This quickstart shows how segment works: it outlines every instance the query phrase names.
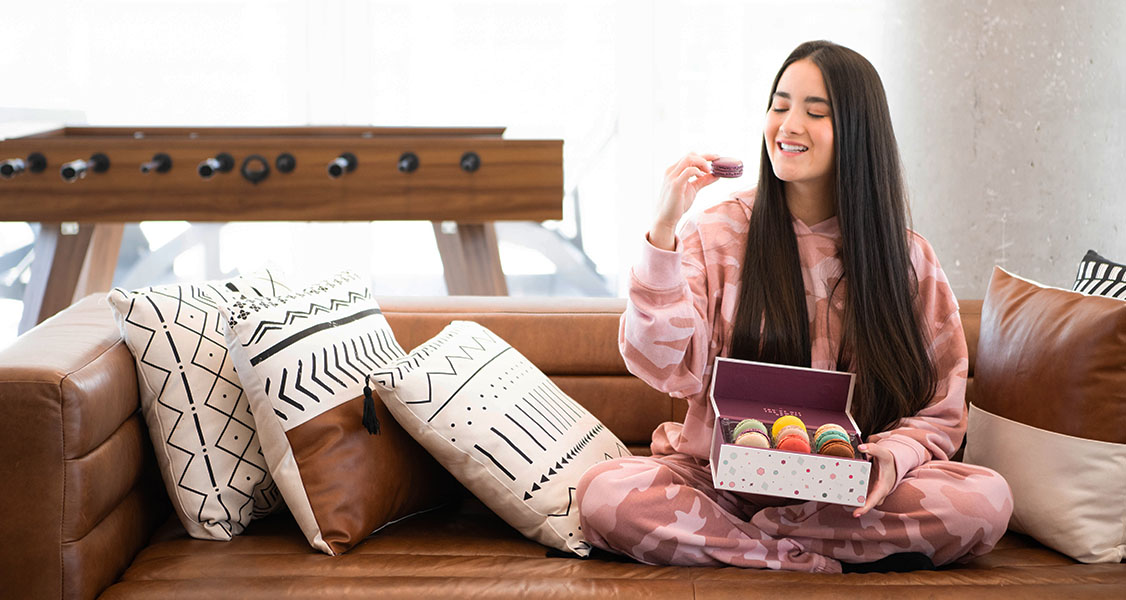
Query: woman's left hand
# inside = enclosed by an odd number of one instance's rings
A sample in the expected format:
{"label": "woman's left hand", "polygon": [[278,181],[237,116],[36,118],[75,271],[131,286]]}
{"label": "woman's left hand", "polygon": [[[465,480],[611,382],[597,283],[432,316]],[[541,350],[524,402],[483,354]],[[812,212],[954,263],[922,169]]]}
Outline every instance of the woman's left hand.
{"label": "woman's left hand", "polygon": [[858,445],[859,450],[873,458],[873,468],[875,472],[875,477],[870,477],[868,494],[864,505],[853,512],[853,516],[858,518],[883,502],[895,483],[897,473],[893,454],[888,450],[872,443]]}

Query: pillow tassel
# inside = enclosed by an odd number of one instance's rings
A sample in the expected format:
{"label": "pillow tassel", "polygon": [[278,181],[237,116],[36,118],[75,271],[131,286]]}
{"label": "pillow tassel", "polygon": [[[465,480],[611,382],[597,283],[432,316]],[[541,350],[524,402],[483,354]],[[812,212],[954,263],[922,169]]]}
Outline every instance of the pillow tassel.
{"label": "pillow tassel", "polygon": [[376,410],[371,388],[366,380],[365,385],[363,389],[364,397],[362,423],[369,433],[377,436],[380,432],[380,424],[376,414]]}

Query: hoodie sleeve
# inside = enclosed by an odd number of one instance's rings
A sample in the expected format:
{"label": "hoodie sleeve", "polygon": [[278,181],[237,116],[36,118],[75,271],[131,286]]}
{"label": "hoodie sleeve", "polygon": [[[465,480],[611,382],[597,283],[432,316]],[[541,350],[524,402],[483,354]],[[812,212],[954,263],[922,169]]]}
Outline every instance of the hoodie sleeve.
{"label": "hoodie sleeve", "polygon": [[902,419],[894,429],[869,436],[868,441],[887,449],[894,455],[897,473],[895,488],[909,471],[930,460],[948,460],[959,448],[965,435],[967,420],[965,398],[969,365],[968,349],[956,299],[933,250],[926,240],[915,234],[911,257],[919,282],[917,305],[931,344],[930,349],[938,379],[934,396],[927,405],[915,415]]}
{"label": "hoodie sleeve", "polygon": [[629,371],[656,389],[676,397],[687,397],[701,392],[710,351],[711,327],[709,315],[709,291],[700,232],[696,220],[689,219],[678,234],[674,251],[662,250],[652,245],[646,238],[639,263],[631,271],[627,307],[620,320],[619,348]]}

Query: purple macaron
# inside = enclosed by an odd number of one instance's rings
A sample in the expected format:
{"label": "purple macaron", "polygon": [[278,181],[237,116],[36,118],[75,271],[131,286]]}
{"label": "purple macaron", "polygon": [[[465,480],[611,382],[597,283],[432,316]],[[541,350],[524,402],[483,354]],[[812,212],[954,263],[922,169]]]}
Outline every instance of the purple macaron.
{"label": "purple macaron", "polygon": [[737,178],[743,176],[743,162],[736,158],[723,157],[711,161],[712,170],[712,174],[721,178]]}

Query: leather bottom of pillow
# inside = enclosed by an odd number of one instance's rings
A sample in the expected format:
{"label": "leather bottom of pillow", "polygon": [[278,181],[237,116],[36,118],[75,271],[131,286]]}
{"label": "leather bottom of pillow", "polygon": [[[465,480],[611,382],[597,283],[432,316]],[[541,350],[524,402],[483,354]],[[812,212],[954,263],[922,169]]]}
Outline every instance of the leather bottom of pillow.
{"label": "leather bottom of pillow", "polygon": [[376,399],[376,413],[381,423],[379,435],[370,435],[361,423],[363,396],[340,405],[286,432],[307,498],[322,538],[334,555],[345,552],[384,524],[444,504],[450,490],[458,486],[445,470],[399,426],[382,402]]}

